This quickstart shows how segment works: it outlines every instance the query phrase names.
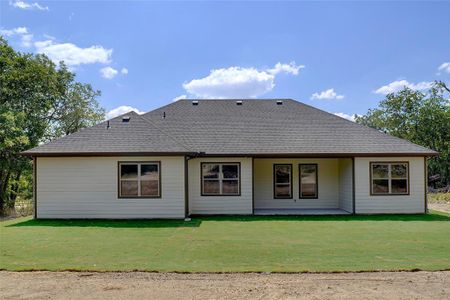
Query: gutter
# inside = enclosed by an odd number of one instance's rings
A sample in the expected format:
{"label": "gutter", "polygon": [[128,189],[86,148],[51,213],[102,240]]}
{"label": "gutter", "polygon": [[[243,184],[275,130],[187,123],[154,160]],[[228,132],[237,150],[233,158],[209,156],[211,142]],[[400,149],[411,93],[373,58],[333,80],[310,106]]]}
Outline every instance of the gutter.
{"label": "gutter", "polygon": [[25,151],[20,153],[20,155],[31,157],[83,157],[112,156],[174,156],[197,155],[197,152],[29,152]]}
{"label": "gutter", "polygon": [[334,158],[363,157],[428,157],[437,156],[440,154],[434,150],[426,153],[302,153],[235,153],[231,154],[223,153],[208,153],[200,151],[192,152],[194,151],[188,152],[31,152],[25,151],[20,153],[21,155],[25,156],[36,157],[40,156],[45,157],[65,157],[72,156],[70,157],[93,156],[180,156],[203,157],[244,157],[267,158]]}

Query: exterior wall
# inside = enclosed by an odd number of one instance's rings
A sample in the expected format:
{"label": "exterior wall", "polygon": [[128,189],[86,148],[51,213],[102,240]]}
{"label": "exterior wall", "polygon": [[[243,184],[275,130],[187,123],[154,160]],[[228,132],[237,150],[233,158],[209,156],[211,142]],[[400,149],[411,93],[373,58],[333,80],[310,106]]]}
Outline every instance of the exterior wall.
{"label": "exterior wall", "polygon": [[[180,218],[184,218],[185,214],[184,163],[184,157],[37,157],[37,218]],[[118,198],[118,161],[161,161],[161,198]]]}
{"label": "exterior wall", "polygon": [[353,212],[353,164],[352,159],[339,159],[339,207],[344,210],[348,212]]}
{"label": "exterior wall", "polygon": [[[425,213],[425,206],[424,157],[355,157],[355,201],[356,213],[370,214],[381,213]],[[377,162],[379,161],[402,162],[409,162],[409,195],[394,195],[386,196],[384,195],[370,196],[370,162]]]}
{"label": "exterior wall", "polygon": [[[271,158],[269,159],[254,159],[255,188],[254,186],[255,209],[330,209],[339,208],[339,159],[279,159]],[[293,178],[293,199],[274,199],[273,182],[273,165],[278,163],[283,164],[292,164]],[[299,163],[318,163],[318,199],[299,199]]]}
{"label": "exterior wall", "polygon": [[[206,215],[223,214],[252,214],[253,211],[252,206],[253,199],[252,182],[252,158],[241,158],[243,157],[229,158],[218,157],[216,158],[198,158],[190,159],[188,164],[189,170],[189,210],[190,214]],[[240,162],[241,169],[240,172],[240,176],[241,196],[201,196],[201,162]]]}

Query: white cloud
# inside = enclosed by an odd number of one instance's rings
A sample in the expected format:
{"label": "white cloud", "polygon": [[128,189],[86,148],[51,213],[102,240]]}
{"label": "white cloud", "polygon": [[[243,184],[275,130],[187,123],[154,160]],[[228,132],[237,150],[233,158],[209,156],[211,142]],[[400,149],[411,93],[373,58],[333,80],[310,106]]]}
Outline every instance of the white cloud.
{"label": "white cloud", "polygon": [[55,40],[57,39],[53,36],[47,34],[43,34],[43,37],[47,38],[45,39]]}
{"label": "white cloud", "polygon": [[126,68],[122,68],[121,70],[121,74],[126,75],[128,74],[128,69]]}
{"label": "white cloud", "polygon": [[178,96],[172,99],[173,102],[175,102],[182,99],[187,99],[187,95],[183,94],[183,95]]}
{"label": "white cloud", "polygon": [[345,119],[349,120],[353,122],[355,122],[355,115],[351,115],[344,113],[334,113],[334,115],[338,116]]}
{"label": "white cloud", "polygon": [[[104,64],[110,63],[113,49],[107,49],[102,46],[96,45],[84,48],[78,47],[77,45],[70,43],[58,43],[54,37],[45,34],[41,35],[48,39],[35,42],[34,35],[30,33],[26,27],[19,27],[15,28],[9,29],[0,28],[0,35],[8,37],[16,36],[17,39],[20,39],[20,45],[25,48],[31,48],[34,44],[35,52],[45,54],[54,62],[58,63],[63,60],[67,66],[71,67],[83,64],[101,63]],[[120,73],[124,75],[128,74],[128,69],[122,68]],[[115,76],[118,72],[116,69],[116,72],[111,78]]]}
{"label": "white cloud", "polygon": [[407,80],[398,80],[390,83],[375,90],[374,93],[386,95],[392,93],[398,92],[399,91],[405,87],[407,87],[413,90],[423,90],[431,88],[433,84],[433,82],[420,82],[416,84],[408,82]]}
{"label": "white cloud", "polygon": [[139,110],[139,109],[129,106],[120,106],[116,108],[111,110],[106,113],[106,119],[108,120],[126,113],[132,111],[136,112],[138,114],[144,114],[145,112]]}
{"label": "white cloud", "polygon": [[192,80],[183,84],[183,88],[190,94],[200,98],[213,98],[217,99],[230,98],[255,98],[272,90],[275,85],[274,81],[277,74],[282,73],[297,75],[299,69],[305,66],[296,66],[293,62],[289,64],[276,64],[274,68],[270,69],[258,70],[255,68],[246,68],[234,66],[232,67],[211,70],[209,75],[203,78]]}
{"label": "white cloud", "polygon": [[114,77],[118,74],[118,72],[117,70],[113,68],[108,66],[109,67],[105,67],[101,69],[100,68],[100,72],[103,78],[110,79],[112,79]]}
{"label": "white cloud", "polygon": [[446,62],[442,64],[441,64],[438,69],[438,71],[443,71],[447,73],[450,73],[450,62]]}
{"label": "white cloud", "polygon": [[42,6],[36,2],[32,3],[28,3],[24,1],[18,0],[14,1],[9,1],[9,5],[10,5],[16,8],[27,10],[31,10],[38,9],[36,10],[48,11],[49,9],[48,7],[44,6]]}
{"label": "white cloud", "polygon": [[31,47],[33,43],[32,44],[33,38],[33,34],[25,34],[21,36],[21,45],[26,48],[27,48]]}
{"label": "white cloud", "polygon": [[331,99],[335,99],[339,100],[344,98],[344,95],[339,95],[335,92],[333,88],[326,90],[319,93],[314,93],[311,97],[312,100],[317,100],[315,99],[321,100],[325,99],[329,100]]}
{"label": "white cloud", "polygon": [[278,74],[282,72],[289,74],[296,75],[298,75],[300,69],[305,68],[305,66],[303,65],[298,66],[294,63],[296,62],[292,62],[288,64],[285,64],[277,63],[274,68],[270,69],[267,70],[267,72],[274,75]]}
{"label": "white cloud", "polygon": [[0,29],[0,34],[8,37],[10,36],[17,35],[21,35],[28,34],[28,31],[26,27],[16,27],[18,28],[8,29]]}
{"label": "white cloud", "polygon": [[25,27],[16,27],[18,28],[8,29],[0,29],[0,35],[2,35],[8,37],[16,36],[20,37],[22,47],[28,48],[32,46],[33,36],[34,35],[29,33],[27,28]]}
{"label": "white cloud", "polygon": [[107,49],[103,47],[98,45],[85,48],[78,47],[77,45],[70,43],[57,43],[52,40],[46,40],[44,41],[38,41],[34,43],[37,52],[46,54],[50,59],[56,63],[63,61],[69,66],[73,66],[83,64],[97,63],[101,63],[105,64],[110,62],[113,49]]}

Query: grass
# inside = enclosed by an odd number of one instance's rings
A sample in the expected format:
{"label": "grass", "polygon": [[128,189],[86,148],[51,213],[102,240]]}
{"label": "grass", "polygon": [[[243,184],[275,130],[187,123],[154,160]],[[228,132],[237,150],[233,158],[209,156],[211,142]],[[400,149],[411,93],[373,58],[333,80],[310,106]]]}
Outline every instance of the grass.
{"label": "grass", "polygon": [[130,221],[110,220],[33,220],[29,218],[21,218],[0,223],[0,269],[15,270],[71,270],[126,271],[136,270],[151,271],[202,272],[300,272],[304,271],[317,272],[389,270],[435,270],[450,269],[450,214],[433,212],[427,215],[332,216],[284,217],[215,217],[195,218],[188,222],[177,220]]}

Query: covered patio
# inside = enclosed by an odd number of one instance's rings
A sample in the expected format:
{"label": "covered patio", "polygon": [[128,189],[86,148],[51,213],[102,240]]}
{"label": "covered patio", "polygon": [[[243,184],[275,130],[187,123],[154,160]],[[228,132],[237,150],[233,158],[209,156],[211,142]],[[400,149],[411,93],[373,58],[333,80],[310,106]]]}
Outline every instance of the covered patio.
{"label": "covered patio", "polygon": [[254,215],[344,215],[353,213],[353,158],[269,158],[255,158],[253,167],[254,177]]}

